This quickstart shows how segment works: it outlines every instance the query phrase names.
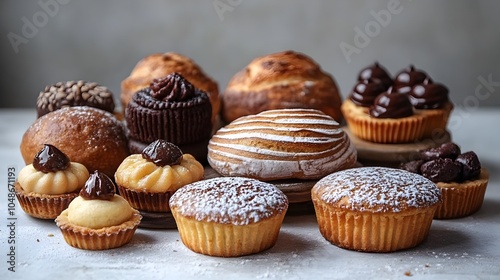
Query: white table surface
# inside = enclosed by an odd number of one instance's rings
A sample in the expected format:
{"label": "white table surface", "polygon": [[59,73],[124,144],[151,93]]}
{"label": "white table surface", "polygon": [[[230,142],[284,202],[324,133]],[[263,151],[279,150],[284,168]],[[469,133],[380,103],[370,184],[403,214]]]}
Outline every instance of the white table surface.
{"label": "white table surface", "polygon": [[314,215],[286,216],[277,243],[273,248],[258,254],[234,258],[223,258],[200,255],[189,250],[181,243],[177,230],[152,230],[139,228],[131,242],[124,247],[103,251],[88,251],[76,249],[67,245],[54,222],[30,218],[16,203],[15,222],[15,272],[8,271],[9,235],[7,205],[8,168],[15,168],[16,175],[24,165],[19,148],[22,135],[36,117],[34,110],[0,109],[0,279],[163,279],[299,279],[474,279],[500,279],[500,150],[498,146],[500,138],[500,109],[486,109],[454,110],[449,126],[454,141],[461,146],[463,151],[473,150],[478,154],[483,166],[489,169],[491,176],[483,205],[480,211],[469,217],[451,220],[434,220],[427,240],[416,248],[392,253],[363,253],[338,248],[325,240],[319,232]]}

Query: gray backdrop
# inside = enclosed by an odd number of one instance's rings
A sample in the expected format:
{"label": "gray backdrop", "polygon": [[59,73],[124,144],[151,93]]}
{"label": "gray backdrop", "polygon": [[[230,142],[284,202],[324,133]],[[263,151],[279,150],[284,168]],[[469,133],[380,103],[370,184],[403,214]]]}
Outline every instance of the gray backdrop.
{"label": "gray backdrop", "polygon": [[367,1],[314,1],[224,0],[187,1],[81,0],[42,0],[34,1],[2,0],[0,6],[1,59],[2,73],[0,107],[34,107],[38,93],[47,85],[62,81],[79,79],[96,82],[110,88],[118,100],[121,80],[125,78],[140,59],[151,53],[172,51],[181,53],[192,58],[211,76],[218,81],[221,92],[231,77],[257,56],[289,49],[305,53],[320,63],[323,68],[334,76],[344,98],[348,95],[361,68],[378,60],[393,74],[411,64],[428,72],[431,77],[449,87],[452,100],[457,107],[500,106],[500,1],[422,1],[401,0]]}

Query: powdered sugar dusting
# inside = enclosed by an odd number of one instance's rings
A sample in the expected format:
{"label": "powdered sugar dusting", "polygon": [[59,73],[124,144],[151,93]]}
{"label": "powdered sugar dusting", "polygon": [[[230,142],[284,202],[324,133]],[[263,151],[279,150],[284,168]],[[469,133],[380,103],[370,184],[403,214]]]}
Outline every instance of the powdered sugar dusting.
{"label": "powdered sugar dusting", "polygon": [[288,206],[288,200],[285,194],[275,186],[271,184],[252,179],[240,177],[219,177],[200,181],[186,185],[174,193],[170,199],[170,207],[181,215],[191,217],[200,221],[214,222],[223,224],[244,225],[257,222],[270,217],[287,210]]}
{"label": "powdered sugar dusting", "polygon": [[336,204],[343,208],[355,210],[374,212],[400,212],[405,209],[425,207],[438,203],[441,198],[441,191],[433,182],[417,174],[411,173],[403,170],[383,167],[364,167],[362,168],[355,168],[334,173],[327,176],[322,179],[313,187],[312,192],[316,193],[320,199],[329,204]]}

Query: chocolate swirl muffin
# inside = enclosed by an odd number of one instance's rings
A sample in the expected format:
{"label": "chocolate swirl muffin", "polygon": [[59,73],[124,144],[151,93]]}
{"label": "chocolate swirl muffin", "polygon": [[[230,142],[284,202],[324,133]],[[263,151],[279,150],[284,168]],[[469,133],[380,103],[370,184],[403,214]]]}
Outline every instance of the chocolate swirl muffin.
{"label": "chocolate swirl muffin", "polygon": [[126,122],[129,129],[130,149],[132,153],[141,153],[146,146],[157,139],[163,139],[180,147],[183,151],[191,154],[200,159],[206,158],[206,151],[195,151],[195,147],[200,143],[207,143],[211,135],[211,120],[212,108],[207,94],[195,87],[178,73],[173,73],[163,78],[154,80],[149,87],[136,92],[127,106],[125,113]]}

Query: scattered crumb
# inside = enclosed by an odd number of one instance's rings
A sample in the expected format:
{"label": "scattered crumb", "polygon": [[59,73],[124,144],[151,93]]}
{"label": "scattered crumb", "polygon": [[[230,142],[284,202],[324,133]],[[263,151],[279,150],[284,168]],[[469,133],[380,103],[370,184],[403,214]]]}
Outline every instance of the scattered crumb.
{"label": "scattered crumb", "polygon": [[412,273],[409,271],[407,271],[403,274],[406,276],[412,276]]}
{"label": "scattered crumb", "polygon": [[173,250],[173,252],[177,252],[177,250]]}
{"label": "scattered crumb", "polygon": [[428,264],[423,265],[426,267],[430,267],[430,265]]}
{"label": "scattered crumb", "polygon": [[38,239],[35,240],[38,242],[40,242],[40,240]]}
{"label": "scattered crumb", "polygon": [[48,234],[48,237],[54,237],[54,234]]}

